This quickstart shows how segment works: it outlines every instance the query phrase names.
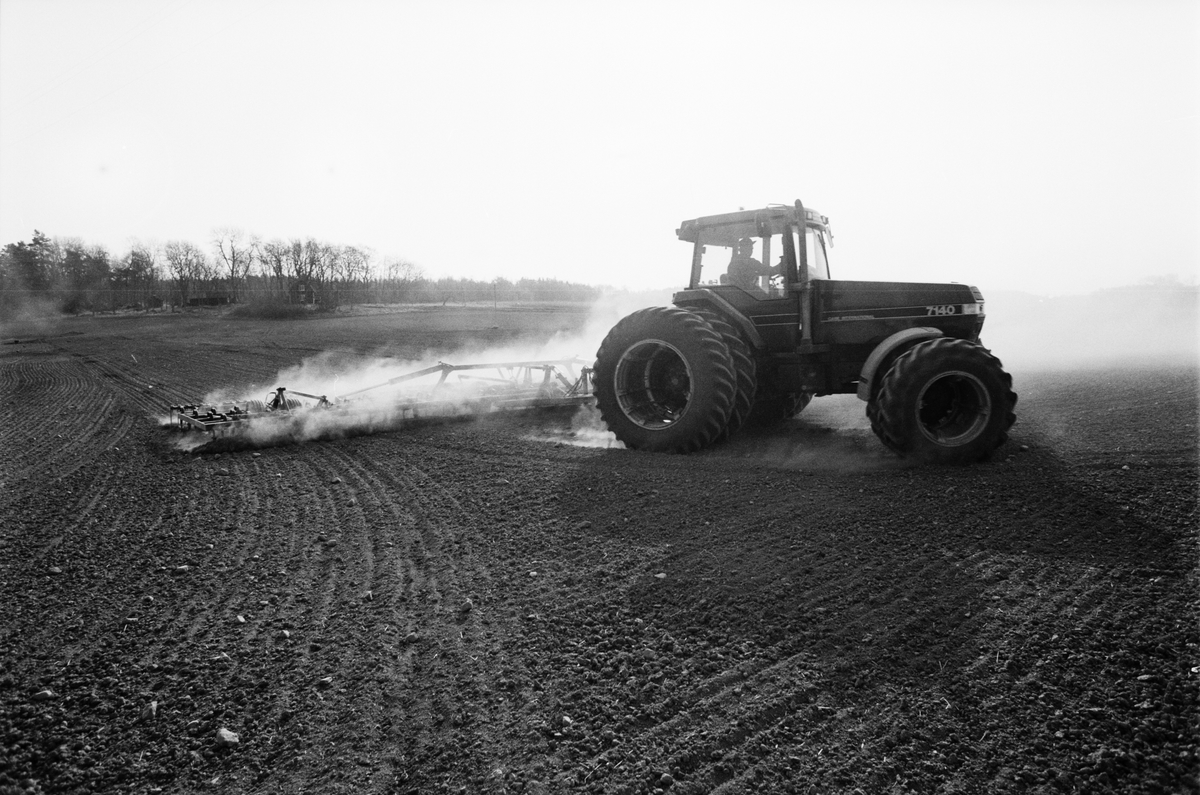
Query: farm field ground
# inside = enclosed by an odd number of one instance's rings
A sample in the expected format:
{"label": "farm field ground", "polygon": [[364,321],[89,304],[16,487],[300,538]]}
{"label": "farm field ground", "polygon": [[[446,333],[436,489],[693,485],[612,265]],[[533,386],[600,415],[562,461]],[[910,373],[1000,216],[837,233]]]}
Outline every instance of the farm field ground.
{"label": "farm field ground", "polygon": [[0,368],[0,792],[154,793],[761,793],[1200,792],[1200,592],[1197,577],[1197,366],[1192,360],[1044,369],[1009,365],[1020,397],[1011,439],[990,462],[963,468],[915,467],[878,444],[854,396],[823,397],[772,433],[747,433],[699,455],[669,456],[619,450],[586,413],[495,414],[477,420],[410,425],[383,433],[218,454],[187,453],[161,421],[168,405],[305,372],[313,360],[345,369],[383,357],[421,363],[568,347],[590,321],[583,307],[431,308],[284,321],[232,320],[215,313],[82,317],[4,329]]}

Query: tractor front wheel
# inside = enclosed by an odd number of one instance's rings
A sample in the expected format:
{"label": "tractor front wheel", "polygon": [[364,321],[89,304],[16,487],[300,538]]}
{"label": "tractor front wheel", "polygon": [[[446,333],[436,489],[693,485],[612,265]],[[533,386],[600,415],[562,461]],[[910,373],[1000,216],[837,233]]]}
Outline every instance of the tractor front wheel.
{"label": "tractor front wheel", "polygon": [[884,444],[899,454],[934,463],[952,464],[973,462],[986,458],[1007,439],[1007,432],[1015,420],[1013,411],[1017,398],[1012,389],[1012,377],[1003,370],[1001,362],[981,345],[970,341],[943,337],[917,344],[895,360],[882,380],[878,392],[868,410],[874,430]]}
{"label": "tractor front wheel", "polygon": [[693,452],[718,441],[729,419],[737,390],[733,359],[723,338],[703,317],[676,307],[654,307],[637,311],[617,323],[601,343],[593,372],[595,397],[602,419],[617,438],[630,448],[666,452]]}

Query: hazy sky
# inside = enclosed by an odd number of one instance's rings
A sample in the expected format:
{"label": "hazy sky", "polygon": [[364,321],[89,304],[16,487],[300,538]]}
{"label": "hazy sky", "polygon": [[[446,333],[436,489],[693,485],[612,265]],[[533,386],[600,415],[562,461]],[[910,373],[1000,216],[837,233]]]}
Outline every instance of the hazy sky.
{"label": "hazy sky", "polygon": [[265,238],[311,237],[409,259],[434,276],[547,277],[618,286],[672,287],[686,280],[691,249],[673,231],[686,218],[801,199],[831,218],[835,278],[950,281],[1044,293],[1084,291],[1170,274],[1195,282],[1200,251],[1200,3],[1162,0],[1037,2],[512,2],[0,0],[0,244],[30,239],[34,230],[103,244],[120,257],[134,240],[209,242],[216,227],[236,226]]}

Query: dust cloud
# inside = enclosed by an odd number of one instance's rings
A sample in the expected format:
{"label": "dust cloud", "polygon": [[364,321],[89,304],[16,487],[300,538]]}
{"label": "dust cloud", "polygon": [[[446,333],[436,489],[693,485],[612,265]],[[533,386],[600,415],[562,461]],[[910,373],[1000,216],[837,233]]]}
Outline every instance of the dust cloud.
{"label": "dust cloud", "polygon": [[1178,284],[1118,288],[1074,296],[1042,297],[1020,292],[984,291],[987,315],[982,334],[983,342],[1002,360],[1009,373],[1025,370],[1100,369],[1138,365],[1200,367],[1200,346],[1198,320],[1200,287]]}
{"label": "dust cloud", "polygon": [[[390,385],[388,381],[444,365],[475,365],[532,362],[563,362],[560,371],[571,382],[593,363],[595,353],[610,328],[628,313],[645,306],[670,304],[670,292],[607,295],[593,305],[581,329],[558,333],[543,342],[500,345],[474,344],[438,356],[411,360],[380,357],[368,358],[336,351],[322,352],[278,373],[271,381],[209,392],[201,403],[224,410],[235,404],[244,408],[248,400],[271,401],[277,387],[285,387],[287,397],[297,399],[305,411],[262,414],[239,431],[237,444],[254,448],[394,430],[408,422],[474,417],[492,410],[491,398],[504,398],[521,385],[512,381],[523,374],[513,368],[454,371],[440,385],[441,370]],[[621,443],[605,428],[594,408],[584,405],[572,416],[569,428],[532,437],[539,440],[586,447],[621,447]],[[190,438],[179,441],[182,450],[220,449],[223,441]],[[541,383],[542,371],[532,371],[533,387]],[[320,398],[326,398],[333,407],[319,408]],[[223,446],[235,446],[230,439]]]}
{"label": "dust cloud", "polygon": [[57,329],[61,320],[64,316],[55,302],[49,300],[36,298],[27,298],[19,303],[4,306],[0,312],[0,340],[7,341],[14,340],[25,340],[54,333]]}
{"label": "dust cloud", "polygon": [[793,419],[765,428],[748,428],[726,445],[722,454],[799,474],[821,472],[849,473],[901,468],[913,465],[889,453],[879,442],[871,430],[865,403],[852,394],[817,396]]}

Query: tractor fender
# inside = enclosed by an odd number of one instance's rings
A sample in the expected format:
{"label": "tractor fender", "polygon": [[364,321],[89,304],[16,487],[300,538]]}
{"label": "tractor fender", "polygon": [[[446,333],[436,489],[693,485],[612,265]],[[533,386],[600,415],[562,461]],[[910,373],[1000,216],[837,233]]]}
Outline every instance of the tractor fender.
{"label": "tractor fender", "polygon": [[686,309],[691,305],[700,304],[708,304],[715,311],[722,316],[724,320],[738,329],[754,351],[760,351],[764,349],[765,345],[761,335],[750,320],[725,299],[712,291],[701,288],[680,291],[673,296],[673,303],[677,306]]}
{"label": "tractor fender", "polygon": [[857,395],[863,401],[870,401],[872,394],[872,383],[879,368],[893,353],[901,351],[923,341],[944,336],[940,329],[929,327],[914,327],[897,332],[887,337],[874,348],[863,365],[858,382]]}

